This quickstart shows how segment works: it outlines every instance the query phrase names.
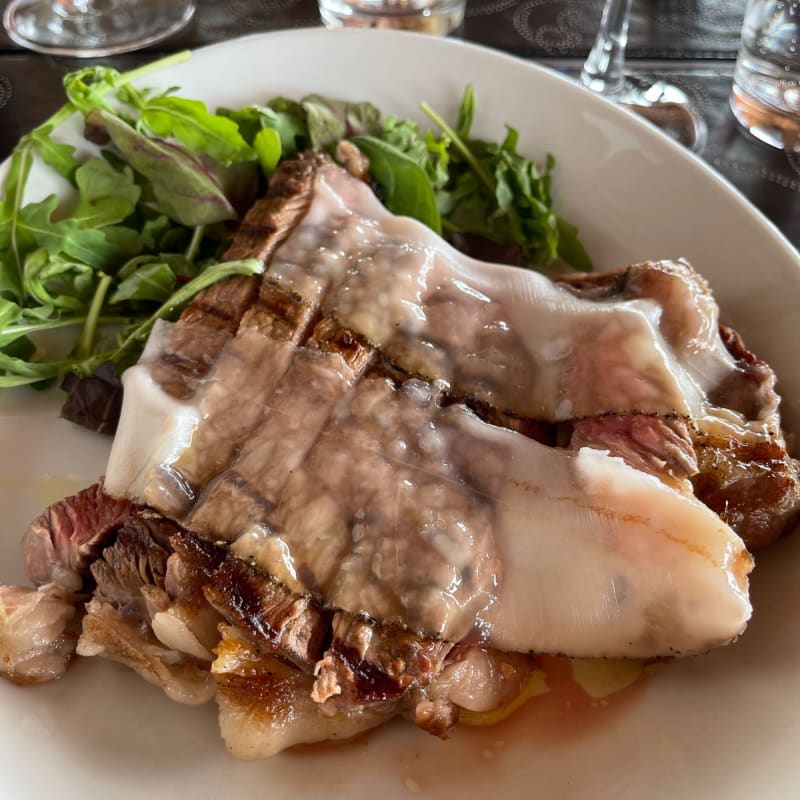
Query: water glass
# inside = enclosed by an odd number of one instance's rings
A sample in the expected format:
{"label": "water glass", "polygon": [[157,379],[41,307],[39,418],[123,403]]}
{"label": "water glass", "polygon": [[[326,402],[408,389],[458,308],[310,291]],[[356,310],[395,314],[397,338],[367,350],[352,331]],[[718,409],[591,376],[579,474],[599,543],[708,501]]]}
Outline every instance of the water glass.
{"label": "water glass", "polygon": [[462,24],[467,0],[319,0],[320,17],[327,28],[358,27],[404,29],[443,35],[449,34]]}
{"label": "water glass", "polygon": [[733,113],[742,127],[758,139],[770,145],[800,153],[800,0],[749,0],[746,7],[740,48],[737,59],[730,102]]}

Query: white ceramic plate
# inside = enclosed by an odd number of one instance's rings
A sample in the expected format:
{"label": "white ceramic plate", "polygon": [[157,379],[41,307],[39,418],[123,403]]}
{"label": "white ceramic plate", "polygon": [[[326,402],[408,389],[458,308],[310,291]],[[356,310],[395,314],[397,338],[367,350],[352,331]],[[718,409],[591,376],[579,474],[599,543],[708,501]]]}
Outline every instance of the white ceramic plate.
{"label": "white ceramic plate", "polygon": [[[255,798],[378,797],[485,798],[703,798],[796,798],[800,793],[796,759],[800,738],[800,538],[784,539],[761,557],[752,582],[755,618],[741,642],[707,656],[672,664],[623,704],[540,712],[532,705],[501,727],[479,731],[460,728],[444,743],[400,722],[343,747],[317,747],[254,763],[233,762],[217,737],[214,704],[198,709],[180,707],[121,667],[92,659],[80,663],[59,683],[23,690],[0,681],[0,796],[14,800],[119,798]],[[584,241],[600,269],[651,258],[686,256],[711,282],[725,317],[778,372],[788,426],[800,432],[800,375],[796,344],[800,327],[800,257],[777,230],[711,170],[636,118],[596,98],[561,77],[521,61],[463,43],[403,33],[353,31],[330,33],[319,29],[256,36],[204,49],[182,64],[147,78],[146,84],[179,85],[186,95],[229,106],[313,92],[376,103],[386,113],[418,118],[421,99],[452,116],[467,82],[475,86],[478,102],[476,134],[499,138],[506,120],[521,129],[521,151],[534,155],[553,152],[558,159],[557,187],[564,215],[580,224]],[[93,481],[103,470],[109,441],[57,419],[57,397],[23,390],[0,395],[0,582],[21,582],[23,575],[17,542],[28,522],[49,502]],[[52,190],[55,184],[38,173],[34,194]]]}

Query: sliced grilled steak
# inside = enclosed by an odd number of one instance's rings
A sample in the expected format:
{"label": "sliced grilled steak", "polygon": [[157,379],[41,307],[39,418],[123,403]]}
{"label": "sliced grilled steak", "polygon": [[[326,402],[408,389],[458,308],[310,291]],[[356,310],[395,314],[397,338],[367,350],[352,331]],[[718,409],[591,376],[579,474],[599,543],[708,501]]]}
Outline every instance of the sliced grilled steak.
{"label": "sliced grilled steak", "polygon": [[699,468],[689,426],[686,420],[676,417],[631,414],[627,415],[610,415],[574,421],[570,447],[576,449],[585,446],[608,451],[611,455],[623,458],[629,465],[662,478],[680,480],[695,475]]}
{"label": "sliced grilled steak", "polygon": [[[261,281],[256,278],[235,276],[212,286],[199,294],[171,330],[169,346],[154,366],[154,377],[170,395],[184,400],[193,395],[200,380],[205,377],[227,342],[234,335],[244,315],[258,296]],[[271,178],[269,195],[255,203],[243,220],[225,256],[226,261],[255,258],[266,263],[306,212],[311,200],[314,177],[319,166],[328,160],[315,154],[304,154],[296,160],[284,162]]]}
{"label": "sliced grilled steak", "polygon": [[[80,655],[104,657],[130,667],[146,680],[159,687],[173,700],[192,705],[206,702],[214,696],[215,685],[208,671],[212,655],[196,635],[195,608],[184,609],[166,590],[166,578],[170,553],[153,539],[150,531],[158,526],[158,520],[153,515],[147,524],[134,516],[120,528],[115,543],[104,550],[101,558],[92,565],[92,573],[97,583],[97,589],[87,606],[77,650]],[[163,519],[165,536],[178,529],[173,523]]]}
{"label": "sliced grilled steak", "polygon": [[37,586],[55,582],[71,592],[79,590],[91,564],[111,538],[121,522],[133,513],[135,506],[128,500],[109,497],[103,490],[104,485],[100,482],[52,505],[32,522],[22,541],[26,571],[31,581]]}
{"label": "sliced grilled steak", "polygon": [[320,435],[337,403],[354,385],[368,364],[372,354],[371,348],[362,344],[348,331],[342,329],[330,318],[318,323],[310,340],[295,351],[289,367],[276,381],[266,401],[262,395],[260,402],[269,404],[262,423],[243,445],[229,468],[196,505],[188,523],[192,529],[213,537],[230,541],[266,522],[290,476],[302,463]]}
{"label": "sliced grilled steak", "polygon": [[[747,350],[738,334],[725,326],[718,326],[721,339],[736,364],[708,394],[708,403],[741,414],[742,424],[702,416],[690,421],[689,428],[694,456],[690,452],[684,435],[661,437],[661,446],[648,446],[644,462],[662,461],[669,466],[673,456],[678,456],[676,466],[691,477],[696,496],[713,510],[742,537],[749,550],[755,551],[769,544],[790,528],[800,513],[800,469],[797,461],[789,455],[780,426],[778,395],[775,391],[776,378],[769,366]],[[718,315],[708,310],[713,300],[706,284],[698,275],[687,281],[685,270],[672,269],[660,263],[639,265],[599,276],[568,276],[562,281],[579,296],[603,299],[618,297],[655,299],[674,311],[664,316],[661,327],[665,337],[674,341],[678,331],[691,330],[700,338],[708,336]],[[599,444],[630,459],[630,436],[614,440],[613,429],[599,433]],[[598,428],[612,425],[609,421],[591,420],[576,423],[576,443],[593,444],[583,438],[587,429],[598,436]],[[691,294],[706,311],[706,315],[678,312],[693,305],[680,302],[680,294]],[[687,471],[693,460],[697,471]]]}
{"label": "sliced grilled steak", "polygon": [[292,595],[287,589],[234,556],[229,556],[211,577],[205,591],[207,599],[226,619],[246,631],[256,645],[293,663],[306,672],[310,672],[314,663],[321,657],[332,614],[323,610],[309,598]]}
{"label": "sliced grilled steak", "polygon": [[335,698],[337,708],[349,708],[365,704],[399,698],[411,688],[427,686],[441,670],[445,659],[453,645],[440,640],[425,639],[402,629],[372,624],[338,611],[332,622],[332,640],[329,648],[315,667],[315,681],[311,697],[317,702],[323,703]]}

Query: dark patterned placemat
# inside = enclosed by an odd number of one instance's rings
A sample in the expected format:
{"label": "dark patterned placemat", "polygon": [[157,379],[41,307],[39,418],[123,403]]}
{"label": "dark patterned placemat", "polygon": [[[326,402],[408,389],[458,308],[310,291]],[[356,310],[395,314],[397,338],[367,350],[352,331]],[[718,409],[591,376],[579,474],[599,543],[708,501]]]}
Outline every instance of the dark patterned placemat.
{"label": "dark patterned placemat", "polygon": [[[464,36],[470,40],[527,57],[585,57],[595,38],[603,6],[600,0],[469,0]],[[745,2],[741,0],[633,0],[629,31],[628,58],[720,59],[734,58],[738,47]]]}
{"label": "dark patterned placemat", "polygon": [[[603,4],[602,0],[468,0],[466,19],[463,28],[463,38],[526,57],[584,57],[590,48],[597,29]],[[629,35],[629,58],[733,58],[737,49],[745,0],[634,0]],[[185,47],[197,47],[248,33],[320,25],[316,0],[198,0],[197,12],[189,26],[170,40],[155,47],[152,51],[167,51]],[[0,35],[0,49],[17,49],[2,31]]]}

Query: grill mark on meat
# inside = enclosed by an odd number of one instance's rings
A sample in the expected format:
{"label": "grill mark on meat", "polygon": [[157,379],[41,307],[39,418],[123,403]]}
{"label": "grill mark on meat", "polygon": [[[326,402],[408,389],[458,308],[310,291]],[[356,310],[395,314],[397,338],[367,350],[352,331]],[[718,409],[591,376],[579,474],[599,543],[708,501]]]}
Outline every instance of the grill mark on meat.
{"label": "grill mark on meat", "polygon": [[279,287],[266,283],[262,289],[258,303],[246,312],[239,330],[217,363],[213,376],[199,403],[201,420],[192,435],[191,444],[168,469],[178,475],[189,490],[175,496],[184,498],[184,505],[168,509],[176,517],[186,516],[198,497],[198,492],[228,468],[245,441],[259,425],[263,425],[269,409],[268,400],[295,356],[297,346],[305,337],[313,315],[313,308]]}
{"label": "grill mark on meat", "polygon": [[423,638],[405,630],[386,625],[377,625],[338,611],[333,618],[331,645],[314,669],[315,682],[311,697],[322,704],[332,698],[338,698],[337,704],[340,708],[343,701],[346,706],[396,699],[412,688],[427,686],[441,670],[452,644],[439,640]]}
{"label": "grill mark on meat", "polygon": [[511,411],[498,409],[490,404],[471,395],[458,394],[443,381],[435,381],[425,374],[414,371],[400,364],[383,352],[379,350],[368,374],[372,377],[388,377],[398,386],[407,380],[415,379],[434,384],[441,406],[464,404],[485,422],[512,430],[546,445],[557,446],[557,425],[524,417]]}
{"label": "grill mark on meat", "polygon": [[311,598],[294,594],[256,568],[229,554],[223,558],[224,548],[205,541],[192,532],[182,531],[171,540],[188,567],[201,575],[207,598],[229,623],[246,632],[248,639],[263,653],[275,654],[306,674],[314,674],[316,681],[308,689],[314,701],[321,704],[335,696],[336,702],[326,715],[396,700],[413,688],[426,686],[439,674],[452,647],[449,642],[423,638],[403,629],[366,621],[341,611],[328,611]]}
{"label": "grill mark on meat", "polygon": [[311,202],[314,179],[319,168],[330,161],[325,156],[308,151],[299,155],[297,159],[283,162],[270,181],[269,194],[257,201],[245,216],[231,245],[225,255],[225,260],[235,260],[255,258],[267,263],[307,210]]}
{"label": "grill mark on meat", "polygon": [[[153,368],[153,375],[167,393],[183,401],[193,395],[199,382],[206,376],[259,293],[260,278],[245,276],[233,276],[211,286],[199,294],[183,313],[171,332],[168,351]],[[246,215],[225,255],[224,260],[257,258],[266,264],[309,208],[313,192],[313,181],[317,171],[329,159],[309,153],[281,165],[270,181],[269,194],[255,203]]]}
{"label": "grill mark on meat", "polygon": [[[491,602],[498,565],[494,555],[491,503],[474,488],[455,462],[441,460],[441,452],[456,436],[450,433],[449,411],[437,408],[431,386],[410,380],[399,388],[385,378],[363,378],[340,402],[308,455],[289,478],[272,513],[259,528],[238,538],[233,551],[255,562],[295,592],[310,591],[324,595],[333,606],[356,613],[366,608],[376,609],[373,615],[385,622],[401,622],[411,630],[455,638],[465,635],[474,623],[476,610]],[[429,580],[420,586],[412,576],[423,572]],[[302,584],[298,571],[305,566]]]}
{"label": "grill mark on meat", "polygon": [[326,424],[337,401],[349,391],[370,362],[372,350],[350,331],[343,329],[330,318],[319,321],[305,347],[296,349],[290,364],[275,385],[267,402],[268,411],[258,429],[243,445],[227,471],[196,505],[189,522],[194,530],[231,540],[258,525],[266,524],[286,482],[303,461]]}
{"label": "grill mark on meat", "polygon": [[227,343],[237,328],[246,310],[257,295],[259,283],[257,278],[242,276],[234,276],[213,285],[199,294],[171,329],[169,345],[166,352],[153,366],[153,377],[168,394],[180,400],[185,400],[192,396],[200,382],[209,372]]}
{"label": "grill mark on meat", "polygon": [[211,577],[204,590],[208,601],[229,621],[247,631],[256,643],[281,656],[308,673],[320,657],[330,623],[331,614],[317,606],[310,598],[293,595],[282,586],[234,556],[228,556]]}

